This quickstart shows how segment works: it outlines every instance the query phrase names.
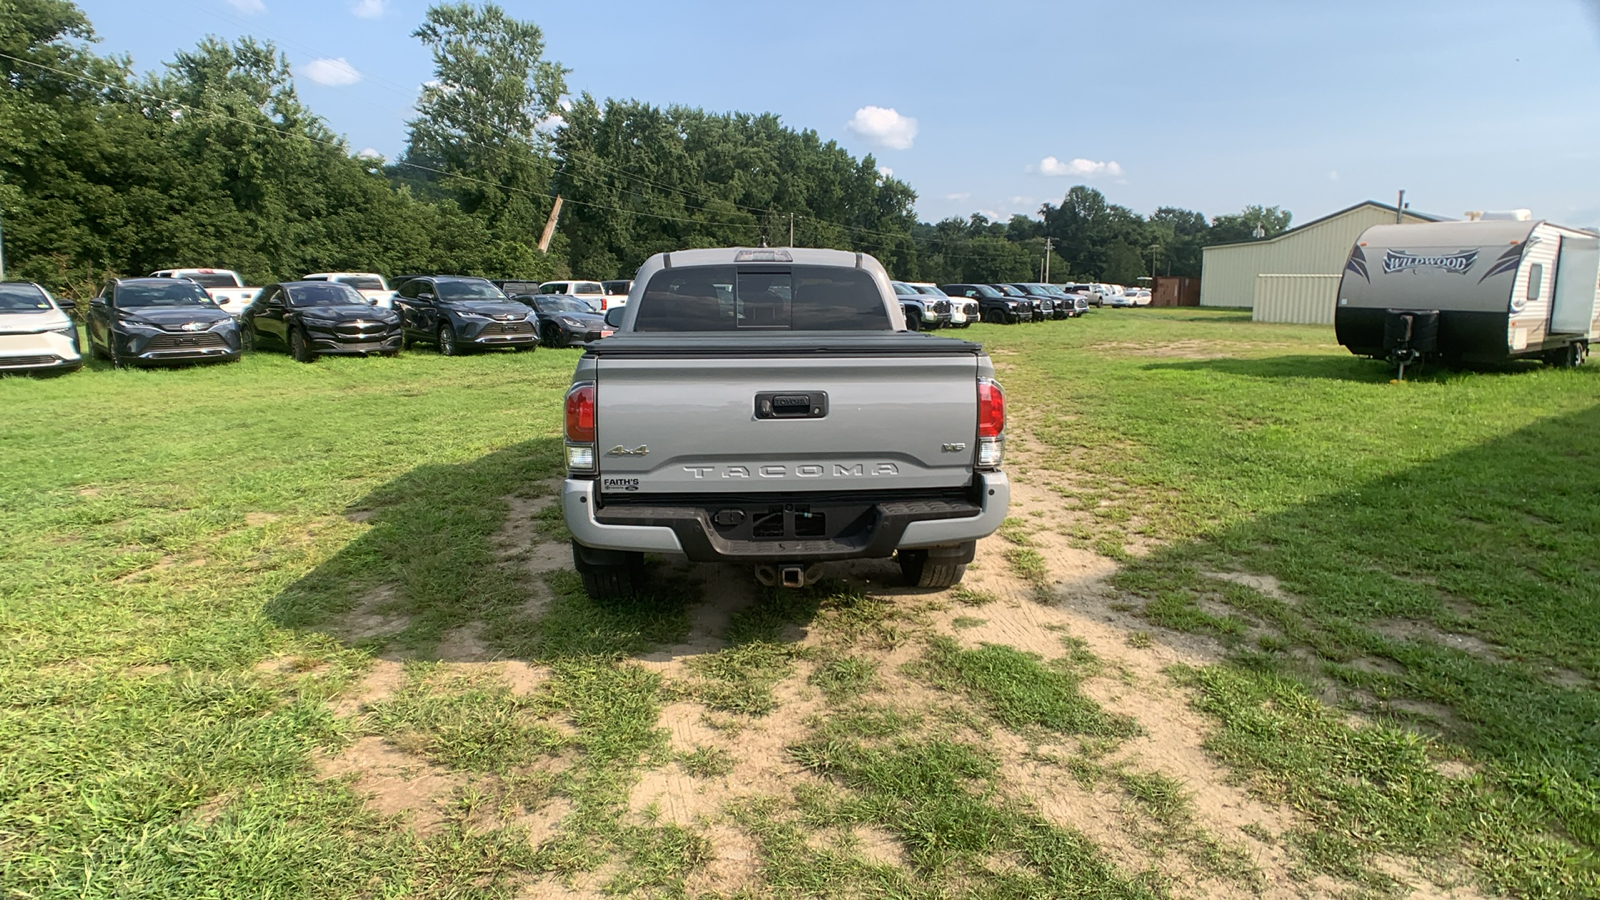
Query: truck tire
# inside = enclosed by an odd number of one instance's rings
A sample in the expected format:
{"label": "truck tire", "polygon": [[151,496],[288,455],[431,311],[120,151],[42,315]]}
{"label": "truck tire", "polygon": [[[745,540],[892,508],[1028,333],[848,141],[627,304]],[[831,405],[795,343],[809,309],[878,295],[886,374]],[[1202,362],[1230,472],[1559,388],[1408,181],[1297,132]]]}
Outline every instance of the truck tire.
{"label": "truck tire", "polygon": [[920,314],[910,310],[905,311],[906,330],[912,332],[921,331]]}
{"label": "truck tire", "polygon": [[959,583],[964,576],[966,564],[930,558],[928,550],[902,550],[896,554],[906,586],[928,589],[942,589],[951,587]]}
{"label": "truck tire", "polygon": [[644,586],[643,554],[637,552],[602,550],[583,546],[574,540],[572,544],[574,565],[579,574],[586,594],[594,600],[603,601],[624,599],[639,594]]}
{"label": "truck tire", "polygon": [[897,556],[905,582],[909,586],[928,589],[944,589],[958,584],[964,576],[967,563],[971,562],[975,555],[976,542],[966,542],[961,544],[898,551]]}

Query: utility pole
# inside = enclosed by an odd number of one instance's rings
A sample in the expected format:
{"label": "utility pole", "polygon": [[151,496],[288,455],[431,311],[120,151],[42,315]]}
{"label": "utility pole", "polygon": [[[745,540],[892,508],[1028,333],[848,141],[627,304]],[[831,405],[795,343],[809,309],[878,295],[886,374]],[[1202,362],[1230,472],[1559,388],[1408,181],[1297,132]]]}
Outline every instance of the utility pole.
{"label": "utility pole", "polygon": [[1396,208],[1396,224],[1403,224],[1403,214],[1405,206],[1404,199],[1406,191],[1402,188],[1398,193]]}
{"label": "utility pole", "polygon": [[554,200],[549,216],[538,245],[540,253],[547,253],[556,228],[560,212],[563,205],[563,198],[558,194]]}
{"label": "utility pole", "polygon": [[[0,225],[0,282],[5,281],[4,241],[3,230],[3,225]],[[3,219],[3,215],[0,215],[0,219]]]}
{"label": "utility pole", "polygon": [[788,246],[792,248],[794,247],[794,215],[791,211],[789,215],[789,239]]}
{"label": "utility pole", "polygon": [[1043,263],[1043,276],[1042,280],[1045,284],[1050,282],[1050,259],[1053,248],[1053,237],[1047,236],[1045,240],[1045,251]]}

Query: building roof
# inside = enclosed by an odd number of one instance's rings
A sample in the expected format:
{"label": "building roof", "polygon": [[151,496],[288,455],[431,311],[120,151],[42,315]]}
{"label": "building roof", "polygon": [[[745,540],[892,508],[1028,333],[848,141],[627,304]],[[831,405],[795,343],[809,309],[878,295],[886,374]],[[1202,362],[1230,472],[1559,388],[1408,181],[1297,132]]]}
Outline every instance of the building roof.
{"label": "building roof", "polygon": [[[1365,207],[1373,207],[1391,213],[1401,212],[1394,206],[1376,201],[1367,200],[1350,206],[1289,229],[1273,237],[1256,240],[1225,242],[1205,245],[1203,249],[1250,244],[1257,245],[1266,244],[1278,241],[1327,221]],[[1445,217],[1413,211],[1407,207],[1405,215],[1431,222],[1451,221]]]}

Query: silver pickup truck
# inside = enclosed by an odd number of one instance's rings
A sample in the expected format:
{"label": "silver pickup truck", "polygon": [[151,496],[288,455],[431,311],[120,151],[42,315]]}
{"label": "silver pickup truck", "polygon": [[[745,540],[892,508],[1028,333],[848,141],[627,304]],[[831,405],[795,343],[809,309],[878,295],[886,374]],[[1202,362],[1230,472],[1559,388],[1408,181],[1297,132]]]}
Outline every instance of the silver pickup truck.
{"label": "silver pickup truck", "polygon": [[617,334],[590,346],[578,362],[565,402],[566,477],[562,499],[565,521],[573,536],[574,562],[587,591],[596,598],[624,596],[643,589],[643,553],[685,554],[690,560],[749,562],[762,583],[799,588],[817,579],[824,561],[896,557],[909,584],[929,588],[949,587],[961,579],[978,540],[994,532],[1006,515],[1010,488],[1002,470],[1005,400],[988,357],[973,343],[908,332],[884,268],[871,256],[829,249],[736,249],[684,250],[652,257],[639,270],[626,306],[607,311]]}

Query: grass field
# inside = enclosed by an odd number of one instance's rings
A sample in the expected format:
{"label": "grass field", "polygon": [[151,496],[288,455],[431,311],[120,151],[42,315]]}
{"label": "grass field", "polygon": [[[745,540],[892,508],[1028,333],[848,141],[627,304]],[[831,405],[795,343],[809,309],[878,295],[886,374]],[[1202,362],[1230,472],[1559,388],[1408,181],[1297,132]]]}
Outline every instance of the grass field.
{"label": "grass field", "polygon": [[1600,371],[1428,371],[1404,384],[1333,346],[1329,329],[1255,325],[1235,312],[1105,309],[1078,321],[964,331],[992,350],[1008,392],[1017,510],[958,590],[921,594],[885,586],[892,566],[857,564],[807,592],[761,592],[740,571],[656,561],[653,596],[606,607],[586,601],[563,557],[565,535],[549,499],[560,461],[559,404],[576,352],[295,362],[260,353],[228,367],[1,379],[0,484],[0,888],[9,896],[558,896],[563,891],[661,896],[1075,896],[1600,895]]}

